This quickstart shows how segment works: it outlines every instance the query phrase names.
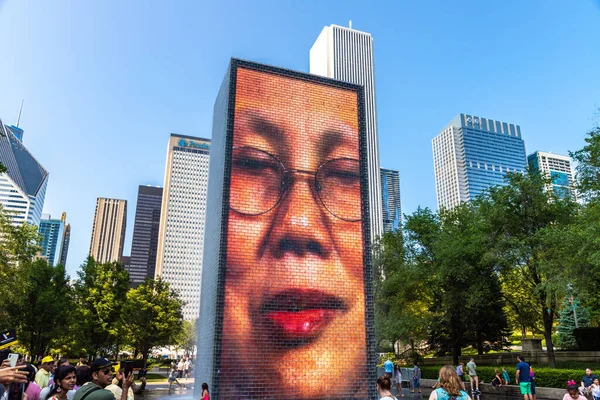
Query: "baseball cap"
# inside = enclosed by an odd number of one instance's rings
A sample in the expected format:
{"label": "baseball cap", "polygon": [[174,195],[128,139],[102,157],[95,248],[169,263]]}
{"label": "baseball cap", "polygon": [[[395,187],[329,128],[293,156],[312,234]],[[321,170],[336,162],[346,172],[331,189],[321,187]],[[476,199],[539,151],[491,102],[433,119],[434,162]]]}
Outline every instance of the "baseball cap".
{"label": "baseball cap", "polygon": [[113,365],[113,363],[109,360],[105,358],[99,358],[92,362],[92,363],[90,367],[90,372],[95,372],[105,367]]}
{"label": "baseball cap", "polygon": [[54,362],[54,361],[53,357],[49,356],[47,356],[43,358],[41,362],[43,363],[41,364],[48,363]]}

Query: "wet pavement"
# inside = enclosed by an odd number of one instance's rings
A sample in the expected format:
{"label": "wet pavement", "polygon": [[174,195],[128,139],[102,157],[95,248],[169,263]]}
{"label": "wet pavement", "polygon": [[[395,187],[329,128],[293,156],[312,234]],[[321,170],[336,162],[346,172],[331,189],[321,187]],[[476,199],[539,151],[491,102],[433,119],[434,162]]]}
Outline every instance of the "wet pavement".
{"label": "wet pavement", "polygon": [[[181,389],[179,388],[172,390],[171,394],[168,393],[168,385],[164,385],[153,385],[140,396],[136,396],[136,399],[153,400],[197,400],[194,396],[193,384],[191,385],[186,385],[186,389]],[[432,389],[424,389],[422,393],[411,393],[409,389],[404,389],[404,397],[398,396],[398,400],[417,400],[428,399]],[[492,394],[482,394],[473,400],[493,400],[522,399],[522,397],[508,396],[500,394],[496,395]],[[395,389],[392,394],[397,395]]]}

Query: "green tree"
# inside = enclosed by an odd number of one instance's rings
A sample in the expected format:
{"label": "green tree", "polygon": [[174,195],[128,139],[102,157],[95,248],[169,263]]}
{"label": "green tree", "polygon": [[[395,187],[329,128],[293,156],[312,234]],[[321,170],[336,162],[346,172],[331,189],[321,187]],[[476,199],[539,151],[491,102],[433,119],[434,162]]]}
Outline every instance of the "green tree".
{"label": "green tree", "polygon": [[69,284],[69,277],[62,265],[56,266],[49,265],[45,259],[39,259],[27,265],[25,269],[26,278],[24,288],[24,293],[16,297],[14,302],[9,307],[9,312],[13,321],[12,325],[17,328],[20,343],[34,359],[39,359],[48,353],[52,346],[60,346],[66,338],[66,327],[72,323],[72,315],[73,305],[72,290]]}
{"label": "green tree", "polygon": [[[564,350],[573,350],[578,348],[578,346],[573,332],[576,327],[585,327],[589,326],[589,320],[587,310],[580,306],[578,299],[573,299],[573,305],[568,299],[564,299],[562,307],[559,313],[558,325],[557,329],[558,333],[558,345]],[[577,317],[577,323],[575,320],[575,314]]]}
{"label": "green tree", "polygon": [[120,330],[122,307],[126,300],[129,287],[129,273],[118,262],[97,263],[92,257],[88,257],[78,273],[78,279],[75,285],[76,317],[73,327],[76,348],[86,354],[93,357],[99,354],[105,355],[114,345],[122,340],[119,336]]}
{"label": "green tree", "polygon": [[429,343],[440,353],[451,353],[456,364],[464,344],[472,343],[480,355],[490,348],[483,345],[488,342],[498,342],[507,332],[508,323],[503,309],[504,303],[500,289],[500,285],[493,260],[488,257],[489,233],[485,219],[481,216],[478,202],[462,204],[450,210],[443,210],[440,214],[440,228],[439,233],[431,248],[435,262],[435,300],[430,310],[434,318],[431,329]]}
{"label": "green tree", "polygon": [[523,278],[519,270],[515,269],[507,269],[501,274],[500,278],[502,295],[505,300],[505,311],[509,325],[512,331],[521,331],[521,338],[526,338],[527,331],[537,334],[543,334],[542,317],[541,312],[535,294],[535,287],[532,282]]}
{"label": "green tree", "polygon": [[582,149],[569,153],[576,163],[576,169],[577,187],[580,197],[587,201],[596,201],[600,200],[600,126],[597,126],[589,131],[585,140],[586,144]]}
{"label": "green tree", "polygon": [[554,345],[552,339],[553,328],[557,311],[557,301],[564,288],[564,281],[560,279],[563,268],[558,261],[553,248],[557,236],[562,236],[562,229],[574,220],[578,208],[576,203],[568,199],[562,199],[547,190],[548,180],[535,171],[531,170],[526,174],[514,173],[507,174],[507,185],[491,188],[488,196],[481,200],[481,211],[493,233],[490,245],[489,257],[495,259],[499,269],[505,272],[516,270],[522,279],[524,285],[532,285],[541,315],[550,366],[555,367]]}
{"label": "green tree", "polygon": [[376,247],[373,272],[375,307],[375,334],[378,347],[391,350],[395,343],[399,342],[410,346],[410,353],[415,353],[416,344],[426,339],[429,322],[429,316],[427,309],[430,303],[429,290],[427,283],[429,277],[426,271],[420,268],[412,262],[405,247],[405,241],[401,230],[384,234]]}
{"label": "green tree", "polygon": [[31,263],[34,257],[41,249],[39,245],[41,238],[36,227],[28,224],[12,225],[9,213],[0,205],[0,321],[8,321],[11,316],[8,311],[8,307],[14,304],[19,297],[23,295],[26,279],[26,272],[27,268]]}
{"label": "green tree", "polygon": [[122,322],[131,345],[142,353],[145,364],[152,347],[175,344],[182,330],[183,318],[182,310],[183,304],[175,291],[171,289],[168,283],[160,279],[156,280],[147,279],[141,284],[127,293],[127,300],[123,307]]}
{"label": "green tree", "polygon": [[191,321],[184,320],[180,331],[177,336],[177,345],[182,349],[188,354],[194,354],[196,349],[197,341],[197,332],[198,326],[197,326],[199,319]]}

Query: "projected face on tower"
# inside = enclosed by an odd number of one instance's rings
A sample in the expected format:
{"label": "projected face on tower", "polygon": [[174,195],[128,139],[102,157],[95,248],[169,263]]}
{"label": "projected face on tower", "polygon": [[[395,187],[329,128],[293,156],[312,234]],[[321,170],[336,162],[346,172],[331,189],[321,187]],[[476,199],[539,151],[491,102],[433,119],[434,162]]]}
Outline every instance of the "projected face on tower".
{"label": "projected face on tower", "polygon": [[237,68],[233,136],[230,169],[229,204],[220,371],[220,393],[223,398],[240,396],[284,399],[365,396],[364,387],[367,366],[365,308],[364,246],[361,193],[366,178],[360,173],[358,91],[258,70]]}

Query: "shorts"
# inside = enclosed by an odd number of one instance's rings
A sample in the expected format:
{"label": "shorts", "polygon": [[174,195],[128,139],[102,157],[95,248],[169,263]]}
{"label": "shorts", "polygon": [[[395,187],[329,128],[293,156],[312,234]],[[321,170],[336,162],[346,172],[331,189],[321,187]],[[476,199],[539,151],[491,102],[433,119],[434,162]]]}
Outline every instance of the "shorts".
{"label": "shorts", "polygon": [[477,378],[477,375],[469,375],[469,378],[471,378],[475,380],[477,380],[478,376]]}
{"label": "shorts", "polygon": [[176,381],[176,378],[171,376],[168,377],[168,382],[171,383]]}
{"label": "shorts", "polygon": [[532,395],[536,395],[536,386],[534,381],[529,382],[531,383],[531,393]]}
{"label": "shorts", "polygon": [[531,389],[531,382],[521,382],[519,383],[521,394],[524,395],[530,395],[532,394]]}

